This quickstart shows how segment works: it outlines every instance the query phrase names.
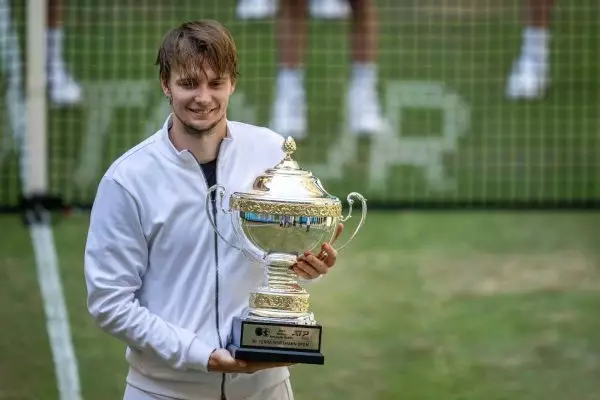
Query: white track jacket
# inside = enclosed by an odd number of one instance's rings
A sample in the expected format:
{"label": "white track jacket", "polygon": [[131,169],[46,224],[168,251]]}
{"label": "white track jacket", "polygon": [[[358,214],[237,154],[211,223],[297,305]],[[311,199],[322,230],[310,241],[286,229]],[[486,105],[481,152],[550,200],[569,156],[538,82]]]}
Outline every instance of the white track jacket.
{"label": "white track jacket", "polygon": [[[207,371],[207,362],[212,351],[217,348],[225,348],[229,342],[233,317],[239,315],[248,302],[249,292],[263,282],[264,270],[252,264],[237,250],[230,247],[217,237],[208,221],[205,211],[207,184],[200,166],[190,151],[176,151],[168,136],[169,116],[161,130],[127,152],[112,164],[100,182],[92,210],[85,254],[85,276],[88,293],[88,308],[92,317],[102,329],[127,343],[126,358],[130,366],[127,382],[143,390],[182,399],[212,396],[216,399],[245,397],[285,380],[289,375],[288,368],[276,368],[249,374],[225,374]],[[234,192],[247,190],[256,176],[279,162],[284,156],[282,149],[283,138],[268,129],[228,120],[228,133],[219,150],[217,169],[217,182],[225,187],[228,195]],[[234,241],[229,215],[218,212],[217,224],[224,236]]]}

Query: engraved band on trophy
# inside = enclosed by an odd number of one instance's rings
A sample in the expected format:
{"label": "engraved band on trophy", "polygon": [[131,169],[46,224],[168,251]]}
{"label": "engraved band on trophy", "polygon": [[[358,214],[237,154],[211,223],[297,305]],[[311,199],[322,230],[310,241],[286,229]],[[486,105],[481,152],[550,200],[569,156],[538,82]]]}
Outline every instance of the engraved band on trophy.
{"label": "engraved band on trophy", "polygon": [[[206,213],[217,235],[231,246],[241,251],[250,259],[266,266],[266,283],[251,293],[248,306],[240,316],[234,319],[231,343],[228,347],[235,358],[251,361],[269,361],[314,364],[324,364],[324,357],[321,351],[321,338],[322,326],[316,322],[313,313],[309,311],[309,293],[299,285],[299,279],[291,267],[297,262],[297,256],[305,251],[318,251],[323,242],[330,242],[334,237],[338,223],[347,221],[352,215],[352,208],[355,198],[361,202],[361,219],[346,243],[335,249],[339,252],[353,239],[363,225],[367,213],[366,200],[361,194],[353,192],[346,196],[349,208],[347,216],[342,216],[342,204],[338,198],[327,193],[319,179],[313,176],[311,172],[301,169],[292,156],[297,148],[293,138],[289,137],[282,144],[285,156],[282,161],[256,178],[248,192],[235,192],[229,198],[229,209],[224,209],[225,188],[218,184],[209,188],[206,199]],[[230,215],[237,244],[232,243],[222,235],[215,222],[216,215],[219,211]],[[214,198],[215,210],[211,210],[210,204]],[[221,198],[217,202],[216,193]]]}

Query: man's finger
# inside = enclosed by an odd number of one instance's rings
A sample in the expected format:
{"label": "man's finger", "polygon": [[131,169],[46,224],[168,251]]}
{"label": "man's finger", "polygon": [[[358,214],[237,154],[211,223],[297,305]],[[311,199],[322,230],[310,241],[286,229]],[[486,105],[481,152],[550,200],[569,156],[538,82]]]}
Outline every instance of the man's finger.
{"label": "man's finger", "polygon": [[328,265],[323,261],[315,256],[311,254],[309,254],[309,255],[305,257],[307,263],[315,270],[320,274],[326,274],[328,271]]}
{"label": "man's finger", "polygon": [[309,264],[305,261],[301,260],[299,260],[296,265],[296,269],[300,270],[302,272],[298,274],[306,279],[311,279],[316,278],[319,274],[320,273],[316,270]]}
{"label": "man's finger", "polygon": [[232,372],[240,370],[247,366],[247,362],[233,358],[230,352],[224,349],[218,349],[213,352],[214,356],[218,362],[217,368],[220,370],[230,371]]}
{"label": "man's finger", "polygon": [[344,229],[344,227],[343,223],[339,223],[336,228],[336,231],[334,235],[332,241],[331,239],[331,244],[335,243],[335,241],[339,238],[342,233]]}
{"label": "man's finger", "polygon": [[[340,236],[344,229],[344,225],[341,223],[339,223],[336,228],[336,231],[330,243],[329,250],[326,250],[323,244],[319,255],[318,253],[318,258],[322,260],[326,260],[329,256],[329,254],[334,254],[333,261],[326,262],[329,268],[334,264],[337,254],[337,250],[336,252],[332,245]],[[305,255],[311,254],[307,252]]]}
{"label": "man's finger", "polygon": [[323,262],[325,263],[327,267],[331,267],[336,263],[337,257],[337,251],[328,243],[324,243],[322,246],[322,251],[326,253],[327,255]]}
{"label": "man's finger", "polygon": [[307,262],[305,261],[299,261],[297,264],[297,268],[298,268],[307,275],[310,280],[319,276],[319,272],[312,266]]}
{"label": "man's finger", "polygon": [[299,276],[304,279],[311,279],[311,277],[305,272],[296,265],[296,266],[293,267],[293,271]]}
{"label": "man's finger", "polygon": [[229,351],[224,351],[220,353],[220,361],[232,367],[244,368],[247,364],[247,362],[242,360],[238,360],[233,357]]}

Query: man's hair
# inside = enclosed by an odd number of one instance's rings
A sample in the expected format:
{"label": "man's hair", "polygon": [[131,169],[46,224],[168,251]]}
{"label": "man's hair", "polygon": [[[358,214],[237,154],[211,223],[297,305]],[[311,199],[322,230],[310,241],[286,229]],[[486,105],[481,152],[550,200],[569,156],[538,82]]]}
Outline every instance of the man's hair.
{"label": "man's hair", "polygon": [[239,75],[238,68],[238,59],[236,45],[229,31],[219,22],[212,20],[199,20],[184,23],[178,27],[167,32],[158,51],[156,63],[159,67],[159,77],[164,82],[168,82],[173,70],[181,72],[184,76],[197,77],[205,73],[206,68],[212,69],[219,78],[227,73],[234,83]]}

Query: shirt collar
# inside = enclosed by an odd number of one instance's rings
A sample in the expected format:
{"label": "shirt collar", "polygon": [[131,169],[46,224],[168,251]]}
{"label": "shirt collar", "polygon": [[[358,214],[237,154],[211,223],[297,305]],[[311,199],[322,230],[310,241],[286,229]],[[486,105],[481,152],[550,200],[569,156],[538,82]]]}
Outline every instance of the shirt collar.
{"label": "shirt collar", "polygon": [[[169,136],[169,130],[173,123],[173,115],[171,112],[166,119],[163,125],[159,135],[161,140],[163,149],[166,150],[167,155],[177,160],[181,160],[188,161],[191,154],[187,149],[179,150],[175,147],[171,140]],[[227,120],[227,132],[222,144],[221,143],[221,148],[226,147],[229,143],[233,141],[234,136],[233,127],[229,120]]]}

